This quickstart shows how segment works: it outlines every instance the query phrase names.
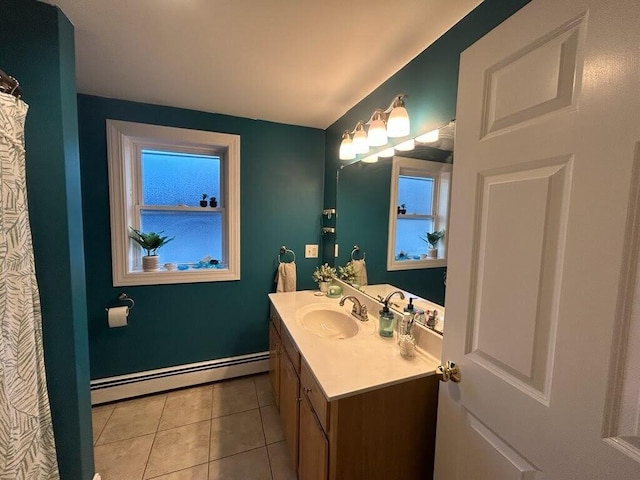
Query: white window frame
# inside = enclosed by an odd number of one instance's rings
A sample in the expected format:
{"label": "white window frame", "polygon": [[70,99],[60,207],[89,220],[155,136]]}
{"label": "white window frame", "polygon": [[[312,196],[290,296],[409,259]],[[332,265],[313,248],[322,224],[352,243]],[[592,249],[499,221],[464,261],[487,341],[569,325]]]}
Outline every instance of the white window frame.
{"label": "white window frame", "polygon": [[[392,271],[431,268],[447,266],[448,221],[450,198],[452,164],[394,156],[392,163],[388,237],[387,270]],[[445,229],[445,235],[438,245],[438,258],[426,258],[418,260],[395,260],[396,222],[398,218],[397,205],[399,178],[401,176],[410,175],[434,178],[434,231]],[[407,214],[402,216],[407,219]]]}
{"label": "white window frame", "polygon": [[[110,201],[111,241],[113,286],[146,285],[224,281],[240,280],[240,139],[238,135],[111,120],[106,120]],[[129,226],[140,228],[141,186],[141,153],[143,149],[184,152],[205,155],[220,156],[222,165],[221,170],[222,197],[219,204],[224,208],[223,240],[226,268],[216,269],[198,269],[146,272],[141,269],[142,248],[129,239]],[[182,206],[171,209],[198,212],[198,208]]]}

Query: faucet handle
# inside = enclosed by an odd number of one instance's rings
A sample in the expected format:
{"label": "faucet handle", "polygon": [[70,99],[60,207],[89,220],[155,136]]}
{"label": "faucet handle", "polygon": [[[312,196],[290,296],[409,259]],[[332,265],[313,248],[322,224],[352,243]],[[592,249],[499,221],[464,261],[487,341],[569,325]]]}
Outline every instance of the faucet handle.
{"label": "faucet handle", "polygon": [[360,314],[361,312],[361,317],[366,318],[367,318],[368,313],[367,306],[363,304],[361,306]]}

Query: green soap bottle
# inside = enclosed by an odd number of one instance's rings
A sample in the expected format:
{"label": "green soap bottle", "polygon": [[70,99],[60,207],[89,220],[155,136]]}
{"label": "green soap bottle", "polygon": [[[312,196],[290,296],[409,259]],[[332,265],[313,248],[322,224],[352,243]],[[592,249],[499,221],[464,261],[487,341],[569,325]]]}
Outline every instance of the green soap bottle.
{"label": "green soap bottle", "polygon": [[383,309],[379,311],[379,328],[378,332],[380,336],[385,338],[392,337],[394,333],[395,327],[395,319],[394,314],[390,311],[386,302],[385,303]]}

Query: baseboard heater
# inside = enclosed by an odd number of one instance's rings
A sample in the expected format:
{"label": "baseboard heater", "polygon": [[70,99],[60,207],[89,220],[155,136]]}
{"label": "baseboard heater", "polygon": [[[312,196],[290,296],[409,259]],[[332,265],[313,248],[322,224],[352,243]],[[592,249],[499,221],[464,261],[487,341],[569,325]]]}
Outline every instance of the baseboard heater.
{"label": "baseboard heater", "polygon": [[175,389],[226,379],[259,373],[268,371],[268,352],[257,353],[183,365],[94,380],[90,381],[91,393],[91,404],[95,405]]}

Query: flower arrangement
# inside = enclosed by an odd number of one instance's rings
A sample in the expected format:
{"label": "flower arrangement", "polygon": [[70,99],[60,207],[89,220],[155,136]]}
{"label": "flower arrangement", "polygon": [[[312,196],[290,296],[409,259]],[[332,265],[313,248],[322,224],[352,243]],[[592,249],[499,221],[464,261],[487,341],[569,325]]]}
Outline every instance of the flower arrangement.
{"label": "flower arrangement", "polygon": [[329,282],[336,277],[336,269],[328,265],[328,263],[326,263],[316,268],[312,275],[313,280],[318,283],[323,282]]}
{"label": "flower arrangement", "polygon": [[339,274],[339,278],[343,280],[348,283],[352,283],[356,280],[357,276],[353,263],[350,261],[343,266],[338,267]]}
{"label": "flower arrangement", "polygon": [[423,241],[427,242],[430,246],[430,248],[437,248],[437,245],[439,241],[444,235],[445,234],[444,230],[440,230],[440,231],[431,232],[427,232],[425,236],[419,236]]}

